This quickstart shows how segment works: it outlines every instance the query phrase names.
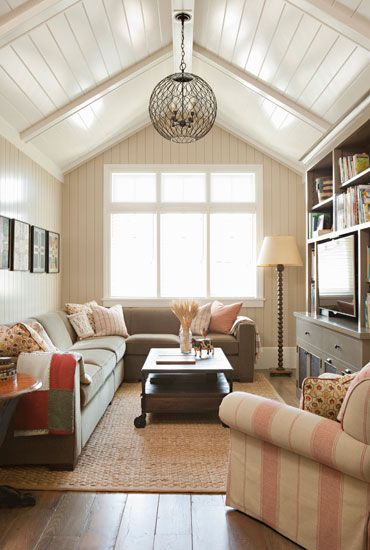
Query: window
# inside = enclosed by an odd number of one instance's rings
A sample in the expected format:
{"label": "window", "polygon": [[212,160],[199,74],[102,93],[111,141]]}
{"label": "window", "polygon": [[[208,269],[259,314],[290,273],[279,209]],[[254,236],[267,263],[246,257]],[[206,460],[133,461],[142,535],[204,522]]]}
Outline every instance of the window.
{"label": "window", "polygon": [[211,298],[261,300],[261,276],[256,269],[256,252],[261,236],[262,216],[261,181],[261,170],[260,166],[236,167],[225,167],[201,171],[187,169],[174,171],[172,167],[148,170],[130,169],[124,166],[107,166],[105,185],[105,290],[107,299],[162,299],[166,300],[178,297]]}

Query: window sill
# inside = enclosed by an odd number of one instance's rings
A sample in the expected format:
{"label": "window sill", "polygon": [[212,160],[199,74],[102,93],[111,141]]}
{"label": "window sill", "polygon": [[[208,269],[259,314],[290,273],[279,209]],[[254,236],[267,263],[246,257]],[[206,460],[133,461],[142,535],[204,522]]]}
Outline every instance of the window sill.
{"label": "window sill", "polygon": [[[105,307],[109,307],[118,304],[128,307],[168,307],[172,301],[180,298],[134,298],[112,297],[104,297],[101,302]],[[218,300],[226,305],[242,301],[243,303],[243,307],[254,308],[264,308],[265,298],[243,298],[239,297],[231,298],[226,298],[218,297],[216,298],[196,298],[201,305],[211,301]]]}

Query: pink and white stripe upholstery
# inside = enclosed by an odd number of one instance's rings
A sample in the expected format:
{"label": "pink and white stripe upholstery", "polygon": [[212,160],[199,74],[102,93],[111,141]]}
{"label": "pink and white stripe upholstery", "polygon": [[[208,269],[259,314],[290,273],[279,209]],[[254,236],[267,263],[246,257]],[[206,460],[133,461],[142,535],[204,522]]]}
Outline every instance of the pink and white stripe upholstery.
{"label": "pink and white stripe upholstery", "polygon": [[370,447],[343,431],[340,423],[319,417],[311,413],[254,395],[236,391],[225,398],[220,407],[220,419],[231,428],[231,449],[226,504],[264,522],[305,548],[317,550],[363,550],[367,549],[370,502],[369,482],[370,478]]}

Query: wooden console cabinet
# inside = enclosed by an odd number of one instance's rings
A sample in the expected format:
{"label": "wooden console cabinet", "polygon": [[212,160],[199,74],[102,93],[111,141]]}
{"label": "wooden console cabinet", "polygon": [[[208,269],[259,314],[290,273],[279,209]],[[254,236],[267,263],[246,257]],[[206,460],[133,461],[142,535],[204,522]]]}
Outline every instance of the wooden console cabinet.
{"label": "wooden console cabinet", "polygon": [[336,373],[341,373],[348,369],[354,372],[360,370],[370,359],[370,332],[367,328],[359,332],[355,323],[342,319],[335,320],[320,315],[316,316],[306,313],[295,313],[296,321],[297,345],[297,386],[300,390],[304,377],[311,376],[316,377],[325,372]]}

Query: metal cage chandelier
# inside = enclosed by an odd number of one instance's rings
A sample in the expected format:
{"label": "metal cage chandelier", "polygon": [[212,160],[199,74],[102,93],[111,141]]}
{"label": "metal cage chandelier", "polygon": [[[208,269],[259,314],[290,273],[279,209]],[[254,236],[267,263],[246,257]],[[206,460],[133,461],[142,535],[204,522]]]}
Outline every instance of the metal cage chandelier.
{"label": "metal cage chandelier", "polygon": [[179,13],[175,17],[181,24],[181,55],[180,72],[169,75],[159,82],[152,92],[149,103],[149,112],[152,123],[160,135],[169,140],[179,143],[191,143],[204,137],[211,129],[216,119],[217,105],[215,94],[207,82],[197,75],[186,72],[184,40],[184,23],[192,18],[188,13]]}

